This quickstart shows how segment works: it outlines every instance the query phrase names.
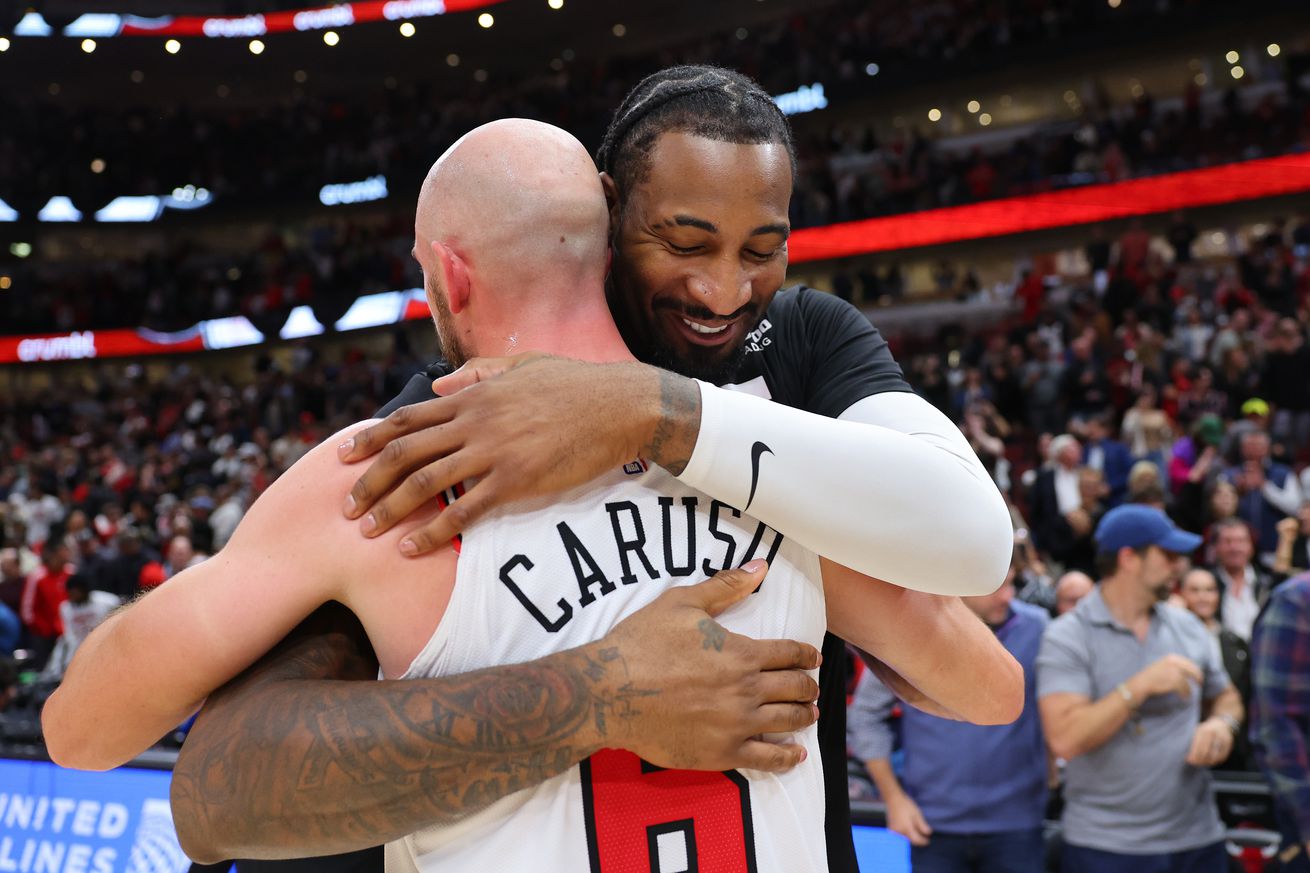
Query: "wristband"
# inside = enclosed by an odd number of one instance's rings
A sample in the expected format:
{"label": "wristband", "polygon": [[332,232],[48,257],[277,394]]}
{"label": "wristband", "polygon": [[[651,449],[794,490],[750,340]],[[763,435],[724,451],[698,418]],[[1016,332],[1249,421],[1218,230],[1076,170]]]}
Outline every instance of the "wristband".
{"label": "wristband", "polygon": [[1136,712],[1137,706],[1135,697],[1125,683],[1120,683],[1116,688],[1116,690],[1122,698],[1131,712]]}
{"label": "wristband", "polygon": [[1241,721],[1229,714],[1224,713],[1213,716],[1223,722],[1235,738],[1239,735],[1241,727]]}

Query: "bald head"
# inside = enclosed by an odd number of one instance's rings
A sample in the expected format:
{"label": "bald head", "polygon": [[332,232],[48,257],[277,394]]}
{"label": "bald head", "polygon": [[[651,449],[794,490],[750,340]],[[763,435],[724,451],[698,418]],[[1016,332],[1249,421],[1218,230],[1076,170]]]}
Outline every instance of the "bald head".
{"label": "bald head", "polygon": [[1094,586],[1094,581],[1087,574],[1080,571],[1071,571],[1061,576],[1056,585],[1056,609],[1057,615],[1062,615],[1074,608],[1081,599],[1091,592]]}
{"label": "bald head", "polygon": [[[607,267],[608,221],[606,204],[598,173],[585,148],[569,133],[548,124],[522,119],[504,119],[478,127],[461,138],[431,168],[420,191],[416,219],[416,253],[431,283],[449,280],[433,244],[460,260],[472,285],[494,305],[534,305],[534,299],[553,290],[577,292],[581,284],[600,285]],[[538,302],[554,307],[571,301],[563,299]]]}

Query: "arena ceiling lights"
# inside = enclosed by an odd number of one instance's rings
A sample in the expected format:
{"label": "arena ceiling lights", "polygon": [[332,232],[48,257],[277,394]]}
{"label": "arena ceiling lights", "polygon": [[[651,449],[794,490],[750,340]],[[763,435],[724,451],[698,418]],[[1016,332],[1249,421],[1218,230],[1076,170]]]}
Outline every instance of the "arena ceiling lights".
{"label": "arena ceiling lights", "polygon": [[[127,14],[97,13],[82,14],[57,33],[61,36],[83,38],[107,38],[121,36],[240,38],[260,37],[268,34],[339,29],[356,24],[380,21],[400,21],[467,11],[497,4],[505,0],[365,0],[361,2],[232,17],[178,16],[146,17]],[[13,32],[16,36],[55,36],[57,31],[38,13],[31,10],[20,20]]]}
{"label": "arena ceiling lights", "polygon": [[[119,196],[94,213],[95,221],[103,223],[135,222],[139,223],[156,221],[168,210],[189,211],[202,208],[213,202],[213,196],[206,188],[187,185],[173,190],[169,196]],[[85,217],[68,196],[57,195],[51,197],[37,214],[37,221],[47,223],[80,222]],[[15,222],[19,220],[19,213],[0,199],[0,222]]]}

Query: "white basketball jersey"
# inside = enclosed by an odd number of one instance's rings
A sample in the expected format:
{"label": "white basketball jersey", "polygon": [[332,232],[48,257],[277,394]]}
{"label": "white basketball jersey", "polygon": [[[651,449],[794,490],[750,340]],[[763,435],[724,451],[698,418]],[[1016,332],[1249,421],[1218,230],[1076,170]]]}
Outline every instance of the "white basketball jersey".
{"label": "white basketball jersey", "polygon": [[[792,638],[820,647],[827,623],[818,557],[749,516],[687,487],[660,468],[634,462],[570,493],[511,506],[471,526],[463,540],[453,594],[441,623],[403,678],[433,677],[528,661],[600,639],[622,620],[672,586],[692,584],[758,557],[770,560],[770,571],[760,589],[717,619],[729,630],[756,638]],[[815,873],[826,870],[823,779],[814,725],[788,738],[804,744],[809,758],[787,774],[770,774],[751,770],[711,773],[659,769],[624,751],[607,749],[539,785],[506,797],[458,824],[425,830],[388,847],[388,870],[417,869],[427,873]]]}

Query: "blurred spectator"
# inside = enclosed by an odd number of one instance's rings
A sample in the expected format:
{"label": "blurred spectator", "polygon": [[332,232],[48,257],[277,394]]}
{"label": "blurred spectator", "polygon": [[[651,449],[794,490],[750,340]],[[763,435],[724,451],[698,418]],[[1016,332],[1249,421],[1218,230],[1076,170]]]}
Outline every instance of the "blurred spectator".
{"label": "blurred spectator", "polygon": [[1019,375],[1027,400],[1029,424],[1035,433],[1057,433],[1063,426],[1064,420],[1061,412],[1064,402],[1061,393],[1061,382],[1064,368],[1062,363],[1055,358],[1048,343],[1036,334],[1031,334],[1028,339],[1029,358],[1021,367]]}
{"label": "blurred spectator", "polygon": [[18,518],[27,526],[27,545],[34,547],[38,547],[47,540],[52,525],[62,521],[66,510],[56,495],[43,492],[39,481],[29,480],[29,494],[25,497],[19,494],[12,494],[9,499],[16,507]]}
{"label": "blurred spectator", "polygon": [[1274,560],[1273,573],[1282,576],[1289,576],[1310,570],[1310,499],[1305,499],[1296,517],[1285,519],[1279,522],[1278,527],[1279,538]]}
{"label": "blurred spectator", "polygon": [[109,561],[105,556],[100,542],[93,530],[84,530],[76,538],[77,547],[74,556],[74,562],[77,566],[79,575],[85,577],[90,585],[95,590],[102,590],[104,574]]}
{"label": "blurred spectator", "polygon": [[171,578],[179,572],[187,568],[203,562],[208,556],[196,552],[189,537],[182,535],[177,535],[170,540],[167,548],[166,561],[163,565],[164,579]]}
{"label": "blurred spectator", "polygon": [[234,485],[228,485],[219,490],[220,499],[218,506],[210,517],[210,522],[213,533],[213,547],[216,552],[227,543],[244,514],[244,502],[239,488]]}
{"label": "blurred spectator", "polygon": [[42,566],[27,577],[19,614],[26,630],[27,645],[34,651],[34,663],[38,668],[44,666],[58,638],[63,631],[60,607],[67,597],[65,586],[75,567],[69,562],[69,550],[61,534],[49,537],[42,555]]}
{"label": "blurred spectator", "polygon": [[108,563],[100,579],[102,589],[124,601],[131,600],[141,588],[141,575],[144,568],[149,564],[157,561],[157,557],[144,546],[140,529],[129,526],[121,528],[115,538],[116,554]]}
{"label": "blurred spectator", "polygon": [[12,657],[21,637],[22,627],[20,620],[16,612],[7,605],[0,601],[0,659]]}
{"label": "blurred spectator", "polygon": [[1289,467],[1270,459],[1270,441],[1267,432],[1255,430],[1241,436],[1239,464],[1228,471],[1227,478],[1237,487],[1239,498],[1238,514],[1255,530],[1258,538],[1257,548],[1260,553],[1272,556],[1277,544],[1276,526],[1278,521],[1297,512],[1302,501],[1298,480]]}
{"label": "blurred spectator", "polygon": [[1249,699],[1250,681],[1249,648],[1247,641],[1222,624],[1219,617],[1221,596],[1220,587],[1213,573],[1204,568],[1193,568],[1185,574],[1180,585],[1179,592],[1186,609],[1198,617],[1219,643],[1221,655],[1226,671],[1244,701]]}
{"label": "blurred spectator", "polygon": [[66,582],[67,599],[59,606],[63,629],[43,673],[48,678],[58,678],[62,677],[76,650],[86,638],[122,601],[107,592],[92,590],[88,579],[76,572]]}
{"label": "blurred spectator", "polygon": [[1095,357],[1095,332],[1089,328],[1070,343],[1070,356],[1061,378],[1061,392],[1067,404],[1070,415],[1081,418],[1089,417],[1103,410],[1109,401],[1109,388],[1103,364]]}
{"label": "blurred spectator", "polygon": [[1150,506],[1162,511],[1166,510],[1166,496],[1159,467],[1151,461],[1139,461],[1133,465],[1128,474],[1126,501],[1130,503]]}
{"label": "blurred spectator", "polygon": [[[1194,568],[1185,573],[1179,588],[1179,594],[1186,609],[1198,617],[1218,642],[1223,665],[1245,708],[1249,705],[1251,690],[1250,678],[1251,668],[1248,642],[1223,625],[1219,619],[1220,589],[1214,574],[1203,568]],[[1235,739],[1233,751],[1223,765],[1224,769],[1247,770],[1250,762],[1250,750],[1244,728]]]}
{"label": "blurred spectator", "polygon": [[1249,527],[1241,519],[1232,518],[1217,522],[1214,527],[1215,539],[1215,560],[1214,573],[1219,585],[1219,616],[1223,626],[1244,640],[1249,641],[1253,625],[1262,605],[1267,599],[1272,587],[1271,577],[1254,563],[1254,550]]}
{"label": "blurred spectator", "polygon": [[[1175,442],[1168,470],[1180,522],[1187,528],[1195,532],[1201,531],[1210,520],[1206,503],[1207,494],[1217,482],[1221,469],[1219,446],[1223,438],[1223,424],[1218,415],[1209,414],[1199,417],[1191,428],[1191,433]],[[1236,513],[1236,492],[1234,488],[1234,500],[1231,515]]]}
{"label": "blurred spectator", "polygon": [[1095,534],[1103,580],[1073,611],[1053,621],[1045,634],[1036,669],[1042,724],[1052,753],[1066,760],[1062,871],[1069,873],[1092,871],[1188,870],[1221,873],[1227,870],[1224,831],[1214,804],[1207,767],[1227,758],[1242,717],[1241,703],[1223,667],[1216,641],[1193,615],[1164,603],[1200,538],[1177,529],[1162,512],[1145,507],[1125,504],[1106,513]]}
{"label": "blurred spectator", "polygon": [[1082,507],[1082,497],[1079,487],[1079,462],[1082,452],[1078,440],[1070,434],[1062,434],[1051,440],[1047,456],[1047,463],[1036,478],[1030,499],[1031,512],[1034,520],[1033,535],[1038,546],[1053,555],[1067,548],[1068,532],[1065,516]]}
{"label": "blurred spectator", "polygon": [[1083,463],[1088,467],[1101,473],[1109,490],[1106,502],[1108,506],[1112,507],[1123,501],[1127,489],[1129,473],[1133,462],[1132,455],[1124,444],[1112,438],[1112,419],[1110,414],[1103,412],[1092,416],[1087,420],[1084,438]]}
{"label": "blurred spectator", "polygon": [[1141,389],[1131,408],[1123,415],[1122,434],[1133,460],[1147,460],[1157,465],[1163,473],[1167,467],[1167,453],[1173,438],[1173,427],[1167,415],[1158,406],[1158,391],[1148,382]]}
{"label": "blurred spectator", "polygon": [[13,663],[6,658],[0,657],[0,713],[4,712],[13,702],[17,694],[19,682],[18,674]]}
{"label": "blurred spectator", "polygon": [[1201,416],[1209,415],[1222,416],[1226,414],[1229,403],[1229,392],[1217,386],[1213,370],[1206,366],[1198,366],[1193,370],[1184,359],[1179,358],[1175,362],[1175,386],[1178,392],[1177,413],[1181,420],[1193,420]]}
{"label": "blurred spectator", "polygon": [[1120,269],[1129,274],[1138,273],[1143,270],[1150,250],[1151,236],[1145,229],[1140,218],[1133,218],[1130,222],[1128,228],[1121,236],[1118,243],[1118,264]]}
{"label": "blurred spectator", "polygon": [[1167,241],[1173,250],[1175,264],[1189,264],[1192,260],[1192,246],[1199,234],[1197,228],[1189,221],[1184,213],[1176,212],[1166,234]]}
{"label": "blurred spectator", "polygon": [[1242,403],[1239,410],[1241,417],[1230,424],[1226,431],[1222,452],[1225,457],[1230,459],[1238,455],[1243,440],[1250,434],[1267,434],[1270,415],[1270,408],[1267,402],[1261,398],[1251,397]]}
{"label": "blurred spectator", "polygon": [[[1024,668],[1027,683],[1024,710],[1015,722],[1001,726],[980,726],[927,714],[911,706],[902,706],[901,735],[905,763],[899,779],[890,764],[894,739],[888,722],[896,702],[895,694],[870,671],[863,674],[848,715],[848,746],[863,760],[887,807],[887,827],[911,840],[911,867],[919,873],[963,873],[993,871],[1040,873],[1044,870],[1043,820],[1047,797],[1047,758],[1034,698],[1035,678],[1033,669],[1048,616],[1042,609],[1014,600],[1015,565],[999,589],[989,596],[963,598],[968,607],[991,627],[1006,648]],[[970,749],[969,755],[960,756],[959,749]]]}
{"label": "blurred spectator", "polygon": [[0,552],[0,602],[16,614],[19,612],[24,590],[26,586],[25,576],[19,564],[18,550],[13,548],[2,548]]}
{"label": "blurred spectator", "polygon": [[1290,447],[1293,453],[1305,451],[1310,445],[1310,347],[1305,342],[1303,326],[1293,317],[1281,318],[1268,344],[1260,386],[1261,394],[1274,408],[1270,432],[1273,439]]}
{"label": "blurred spectator", "polygon": [[1014,539],[1015,573],[1014,585],[1019,599],[1053,613],[1056,605],[1057,589],[1044,562],[1035,547],[1027,528],[1020,527],[1016,530]]}
{"label": "blurred spectator", "polygon": [[1055,611],[1057,618],[1073,610],[1081,600],[1091,592],[1095,586],[1094,580],[1087,574],[1080,571],[1071,571],[1062,575],[1056,585],[1056,602]]}
{"label": "blurred spectator", "polygon": [[1203,360],[1215,331],[1213,325],[1206,320],[1204,314],[1198,306],[1187,310],[1184,321],[1174,328],[1173,341],[1175,348],[1191,362],[1198,363]]}
{"label": "blurred spectator", "polygon": [[971,446],[985,467],[1003,491],[1009,489],[1008,462],[1005,457],[1005,440],[1010,434],[1009,425],[988,399],[978,399],[971,403],[964,413],[964,432]]}
{"label": "blurred spectator", "polygon": [[1310,760],[1306,757],[1310,744],[1310,689],[1305,680],[1310,674],[1310,575],[1301,575],[1281,586],[1271,597],[1270,604],[1257,624],[1252,643],[1252,673],[1251,736],[1257,759],[1273,789],[1276,811],[1283,839],[1280,855],[1285,873],[1305,873],[1310,870]]}

